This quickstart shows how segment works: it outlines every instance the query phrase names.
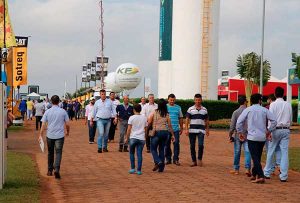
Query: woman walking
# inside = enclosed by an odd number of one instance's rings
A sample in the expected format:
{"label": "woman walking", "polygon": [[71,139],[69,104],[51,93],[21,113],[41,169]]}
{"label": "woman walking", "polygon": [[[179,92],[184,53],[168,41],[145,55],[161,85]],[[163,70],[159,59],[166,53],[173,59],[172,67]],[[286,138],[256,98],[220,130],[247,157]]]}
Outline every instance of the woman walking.
{"label": "woman walking", "polygon": [[151,151],[154,161],[155,165],[153,169],[153,171],[163,172],[164,171],[165,163],[165,148],[168,137],[170,131],[172,142],[174,139],[174,134],[169,116],[169,114],[167,108],[167,103],[164,99],[160,99],[158,103],[158,107],[156,111],[149,116],[148,121],[149,127],[152,123],[153,128],[151,140]]}

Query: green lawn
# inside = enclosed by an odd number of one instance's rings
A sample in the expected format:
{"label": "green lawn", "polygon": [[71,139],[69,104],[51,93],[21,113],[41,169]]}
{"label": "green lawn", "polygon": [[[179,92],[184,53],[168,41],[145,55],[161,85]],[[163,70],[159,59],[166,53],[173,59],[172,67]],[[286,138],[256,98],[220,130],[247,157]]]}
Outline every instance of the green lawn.
{"label": "green lawn", "polygon": [[8,131],[13,131],[11,132],[15,131],[13,132],[18,131],[24,130],[24,126],[10,126],[8,129]]}
{"label": "green lawn", "polygon": [[27,155],[22,154],[13,152],[8,152],[7,162],[8,162],[6,183],[3,190],[0,190],[0,202],[39,202],[39,194],[40,196],[38,175],[35,167],[34,161]]}
{"label": "green lawn", "polygon": [[300,147],[296,148],[290,148],[289,153],[289,164],[290,164],[289,168],[296,171],[300,172]]}

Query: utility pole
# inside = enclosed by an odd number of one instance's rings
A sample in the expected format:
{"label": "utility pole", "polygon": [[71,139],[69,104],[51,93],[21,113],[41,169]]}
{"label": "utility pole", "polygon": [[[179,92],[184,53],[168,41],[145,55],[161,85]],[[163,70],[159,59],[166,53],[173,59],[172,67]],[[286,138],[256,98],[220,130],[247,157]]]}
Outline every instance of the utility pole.
{"label": "utility pole", "polygon": [[263,0],[263,8],[262,25],[262,34],[261,55],[260,73],[260,86],[259,90],[260,94],[264,95],[263,94],[263,69],[264,53],[264,44],[265,22],[265,8],[266,0]]}
{"label": "utility pole", "polygon": [[99,5],[100,3],[100,18],[101,22],[100,27],[101,41],[100,39],[101,43],[101,48],[100,55],[102,59],[101,60],[101,79],[100,77],[101,83],[101,89],[104,89],[104,26],[103,15],[104,11],[103,6],[103,0],[100,0]]}

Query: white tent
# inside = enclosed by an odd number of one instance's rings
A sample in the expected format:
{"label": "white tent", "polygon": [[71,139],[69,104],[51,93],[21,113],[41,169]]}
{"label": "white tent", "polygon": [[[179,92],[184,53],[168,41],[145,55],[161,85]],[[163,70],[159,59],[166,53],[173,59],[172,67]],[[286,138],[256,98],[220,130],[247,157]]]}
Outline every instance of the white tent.
{"label": "white tent", "polygon": [[34,92],[33,92],[29,94],[28,93],[27,97],[40,97],[40,95]]}

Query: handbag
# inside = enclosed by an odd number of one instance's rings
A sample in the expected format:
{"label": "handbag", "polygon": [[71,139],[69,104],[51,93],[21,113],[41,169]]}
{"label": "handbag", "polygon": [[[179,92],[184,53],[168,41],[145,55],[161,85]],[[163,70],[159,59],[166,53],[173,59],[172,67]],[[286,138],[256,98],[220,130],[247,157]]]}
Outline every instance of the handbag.
{"label": "handbag", "polygon": [[156,125],[155,118],[157,121],[157,113],[155,110],[155,114],[153,119],[152,130],[149,134],[149,137],[151,137],[155,136],[156,130]]}

